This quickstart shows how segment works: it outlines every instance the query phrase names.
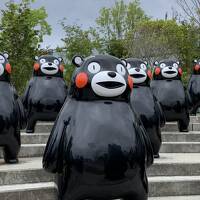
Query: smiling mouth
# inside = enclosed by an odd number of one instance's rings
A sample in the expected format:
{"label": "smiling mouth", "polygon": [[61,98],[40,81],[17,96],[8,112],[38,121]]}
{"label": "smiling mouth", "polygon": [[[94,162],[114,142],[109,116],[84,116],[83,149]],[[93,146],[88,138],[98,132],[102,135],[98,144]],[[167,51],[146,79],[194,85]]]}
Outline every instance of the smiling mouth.
{"label": "smiling mouth", "polygon": [[112,89],[120,88],[120,87],[124,86],[124,84],[120,82],[97,82],[99,83],[95,83],[105,88]]}
{"label": "smiling mouth", "polygon": [[142,74],[141,74],[132,74],[131,77],[136,78],[142,78],[146,76]]}
{"label": "smiling mouth", "polygon": [[44,69],[51,71],[56,70],[54,67],[45,67]]}
{"label": "smiling mouth", "polygon": [[164,73],[169,74],[175,74],[177,72],[171,71],[167,71]]}

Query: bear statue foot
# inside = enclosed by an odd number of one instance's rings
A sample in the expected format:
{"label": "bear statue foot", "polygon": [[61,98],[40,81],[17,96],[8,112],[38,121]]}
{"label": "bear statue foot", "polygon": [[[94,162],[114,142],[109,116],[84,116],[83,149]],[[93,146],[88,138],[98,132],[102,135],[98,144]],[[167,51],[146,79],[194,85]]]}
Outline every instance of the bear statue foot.
{"label": "bear statue foot", "polygon": [[181,129],[180,132],[189,132],[188,128],[186,129]]}
{"label": "bear statue foot", "polygon": [[154,158],[160,158],[159,152],[158,154],[154,155]]}
{"label": "bear statue foot", "polygon": [[26,129],[26,133],[34,133],[34,130],[30,129]]}
{"label": "bear statue foot", "polygon": [[5,160],[6,163],[11,164],[15,164],[19,162],[17,158],[15,159],[9,159]]}

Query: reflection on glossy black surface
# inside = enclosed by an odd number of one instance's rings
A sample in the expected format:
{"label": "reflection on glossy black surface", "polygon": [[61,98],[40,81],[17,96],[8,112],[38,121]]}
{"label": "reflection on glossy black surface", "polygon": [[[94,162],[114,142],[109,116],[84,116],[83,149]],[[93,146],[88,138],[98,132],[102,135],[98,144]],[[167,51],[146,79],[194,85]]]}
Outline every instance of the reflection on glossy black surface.
{"label": "reflection on glossy black surface", "polygon": [[193,70],[192,74],[191,75],[189,80],[187,89],[189,93],[191,98],[192,104],[191,114],[192,114],[196,115],[197,111],[200,106],[200,60],[198,60],[198,61],[194,63]]}
{"label": "reflection on glossy black surface", "polygon": [[[153,159],[153,155],[150,142],[143,127],[136,117],[127,101],[130,92],[131,82],[128,85],[128,73],[121,61],[115,57],[107,56],[96,56],[89,58],[81,64],[74,74],[72,82],[71,95],[66,101],[53,128],[44,153],[43,161],[43,165],[46,170],[57,174],[59,193],[60,199],[74,200],[83,199],[108,199],[119,198],[139,200],[147,200],[148,185],[146,175],[146,166],[152,165]],[[125,83],[125,90],[121,90],[123,86],[115,88],[109,89],[102,86],[100,87],[95,85],[96,76],[102,78],[97,80],[101,82],[109,82],[109,88],[116,84],[111,83],[120,81]],[[109,95],[109,97],[104,96]]]}
{"label": "reflection on glossy black surface", "polygon": [[159,151],[161,146],[161,129],[165,124],[165,119],[164,114],[161,107],[159,103],[154,96],[152,92],[150,87],[151,73],[148,68],[145,62],[139,59],[134,58],[130,58],[126,60],[130,64],[128,69],[130,74],[133,79],[134,84],[134,88],[131,94],[131,98],[130,99],[131,105],[135,111],[139,116],[143,124],[150,139],[153,149],[154,155],[157,156],[159,155]]}
{"label": "reflection on glossy black surface", "polygon": [[10,84],[10,79],[11,67],[8,62],[7,58],[7,54],[0,54],[0,146],[3,147],[4,155],[5,162],[10,163],[14,163],[18,162],[17,156],[20,149],[21,144],[20,137],[20,130],[21,128],[25,128],[26,124],[26,121],[24,109],[20,99],[19,98],[15,89],[11,83]]}
{"label": "reflection on glossy black surface", "polygon": [[63,78],[63,66],[61,69],[61,62],[58,58],[51,56],[43,56],[39,58],[34,66],[34,71],[33,76],[30,81],[23,96],[23,103],[25,108],[27,112],[28,122],[26,132],[30,133],[34,132],[35,125],[37,121],[54,121],[56,118],[64,102],[67,95],[67,87]]}
{"label": "reflection on glossy black surface", "polygon": [[[164,112],[166,119],[166,121],[177,121],[178,123],[179,131],[188,131],[189,119],[189,103],[188,96],[184,89],[181,79],[181,73],[180,67],[176,68],[175,70],[172,65],[176,62],[169,60],[164,60],[159,63],[156,67],[154,73],[154,80],[151,81],[151,87],[154,94],[160,103]],[[171,68],[172,70],[177,71],[177,75],[176,76],[172,78],[168,78],[164,77],[162,72],[165,67],[161,68],[160,66],[163,62],[167,68]],[[157,69],[159,69],[160,67],[160,73],[155,74]],[[171,76],[171,73],[167,74]]]}

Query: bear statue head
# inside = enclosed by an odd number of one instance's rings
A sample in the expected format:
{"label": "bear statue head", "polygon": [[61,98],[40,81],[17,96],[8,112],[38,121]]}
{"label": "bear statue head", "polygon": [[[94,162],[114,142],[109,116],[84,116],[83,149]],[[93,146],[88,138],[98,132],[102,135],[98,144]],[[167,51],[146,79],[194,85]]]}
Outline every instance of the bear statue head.
{"label": "bear statue head", "polygon": [[33,75],[36,76],[40,76],[57,77],[63,77],[64,67],[62,63],[62,58],[58,58],[54,56],[48,55],[45,55],[38,57],[36,55],[35,59],[36,61],[34,65],[34,70]]}
{"label": "bear statue head", "polygon": [[164,59],[166,60],[161,60],[159,63],[158,61],[154,62],[154,68],[153,79],[156,80],[166,80],[164,79],[173,80],[181,80],[182,72],[183,74],[182,67],[180,65],[179,61],[177,61],[170,59]]}
{"label": "bear statue head", "polygon": [[135,58],[130,58],[126,59],[127,63],[128,63],[127,66],[128,71],[133,80],[135,86],[136,85],[149,85],[151,78],[152,80],[152,75],[151,71],[148,66],[148,63],[145,61]]}
{"label": "bear statue head", "polygon": [[129,76],[127,68],[127,62],[121,60],[115,57],[108,55],[95,55],[97,56],[92,56],[85,59],[79,56],[75,56],[71,62],[77,67],[73,74],[72,79],[70,94],[75,98],[81,100],[100,100],[104,99],[107,100],[111,100],[128,101],[129,99],[130,93],[133,87],[133,82],[131,77]]}
{"label": "bear statue head", "polygon": [[8,53],[0,53],[0,81],[6,81],[10,82],[11,66],[8,60],[9,56]]}

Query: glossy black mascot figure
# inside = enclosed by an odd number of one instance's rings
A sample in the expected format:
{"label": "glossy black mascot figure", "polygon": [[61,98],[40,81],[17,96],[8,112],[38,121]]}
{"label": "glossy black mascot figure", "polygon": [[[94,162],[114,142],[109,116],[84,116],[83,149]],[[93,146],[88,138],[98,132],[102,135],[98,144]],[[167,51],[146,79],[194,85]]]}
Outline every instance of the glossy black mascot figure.
{"label": "glossy black mascot figure", "polygon": [[200,60],[194,60],[193,69],[193,71],[190,77],[187,89],[189,94],[190,94],[191,100],[192,105],[191,114],[196,115],[197,111],[200,106]]}
{"label": "glossy black mascot figure", "polygon": [[0,146],[3,147],[4,155],[4,159],[6,163],[11,163],[9,164],[17,163],[18,161],[18,155],[20,148],[21,144],[20,135],[20,129],[22,129],[26,127],[26,118],[25,113],[22,102],[20,100],[14,87],[10,82],[11,66],[8,61],[8,53],[0,54],[0,108]]}
{"label": "glossy black mascot figure", "polygon": [[153,160],[153,153],[150,141],[146,134],[144,127],[138,121],[129,104],[129,98],[131,90],[133,86],[132,79],[128,74],[126,67],[120,59],[107,55],[98,55],[84,60],[80,57],[74,57],[73,62],[77,67],[73,75],[69,98],[66,102],[52,130],[43,158],[43,165],[46,170],[51,172],[60,174],[58,178],[59,198],[63,200],[103,199],[116,199],[121,198],[126,199],[143,200],[147,199],[148,184],[146,176],[146,167],[152,164]]}
{"label": "glossy black mascot figure", "polygon": [[178,123],[178,127],[180,132],[188,132],[189,120],[189,97],[183,86],[181,79],[182,73],[182,69],[178,61],[170,60],[165,59],[159,62],[154,63],[155,67],[153,76],[153,80],[151,82],[151,87],[154,94],[160,103],[164,112],[166,119],[166,121],[177,121]]}
{"label": "glossy black mascot figure", "polygon": [[148,68],[147,63],[139,59],[133,58],[129,58],[126,60],[128,64],[127,68],[131,77],[132,77],[134,85],[134,88],[130,99],[131,105],[135,111],[139,116],[144,126],[151,141],[152,146],[154,154],[154,158],[158,158],[162,140],[161,139],[161,129],[165,124],[165,119],[164,114],[161,107],[159,103],[153,94],[151,89],[150,86],[150,82],[152,78],[152,74],[150,69]]}
{"label": "glossy black mascot figure", "polygon": [[36,62],[34,65],[34,69],[33,76],[30,81],[23,96],[23,103],[26,110],[27,114],[28,121],[26,131],[28,133],[33,133],[35,128],[36,122],[39,121],[54,121],[56,118],[66,98],[67,94],[67,87],[63,78],[64,67],[62,64],[62,60],[63,59],[48,55],[46,56],[36,57]]}

